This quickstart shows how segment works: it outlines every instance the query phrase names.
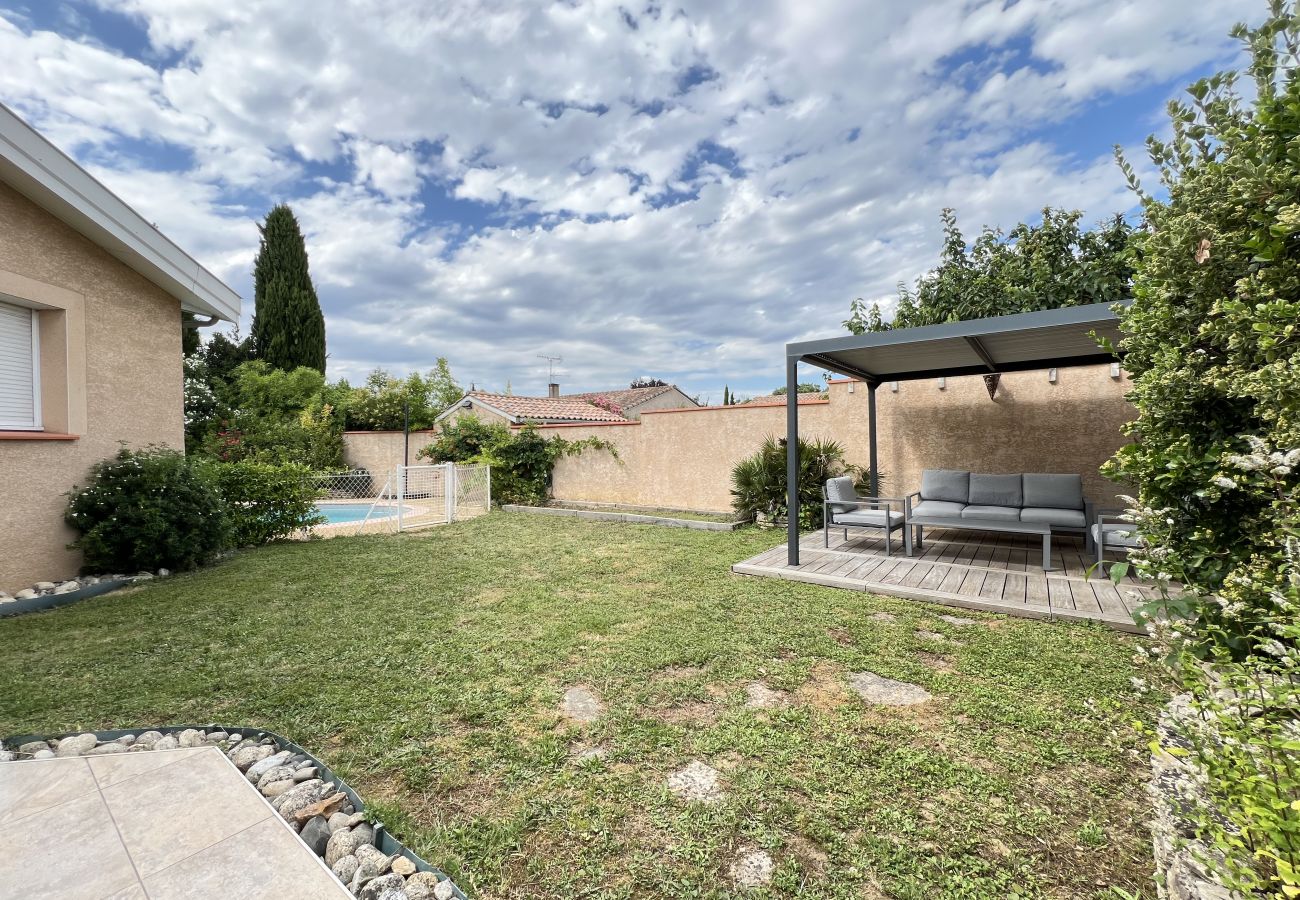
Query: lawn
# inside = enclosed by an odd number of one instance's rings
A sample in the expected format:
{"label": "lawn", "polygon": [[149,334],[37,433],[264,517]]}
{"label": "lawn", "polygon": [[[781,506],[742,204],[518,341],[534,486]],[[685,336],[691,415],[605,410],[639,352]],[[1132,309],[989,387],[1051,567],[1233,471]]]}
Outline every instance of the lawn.
{"label": "lawn", "polygon": [[[1108,897],[1150,895],[1142,744],[1130,724],[1153,713],[1135,698],[1130,678],[1152,676],[1133,661],[1136,639],[1095,626],[1060,625],[972,614],[980,623],[961,627],[939,619],[942,607],[729,573],[728,567],[779,540],[772,532],[715,533],[494,512],[480,519],[419,533],[284,544],[238,555],[212,568],[0,624],[0,734],[212,721],[266,726],[314,750],[362,793],[398,835],[478,898],[913,898]],[[861,670],[913,682],[935,694],[932,702],[910,707],[870,707],[847,688],[846,675]],[[667,790],[665,776],[696,759],[722,771],[725,798],[715,805],[686,804]],[[770,888],[741,892],[728,870],[742,848],[765,848],[777,864]],[[586,685],[609,705],[603,718],[582,727],[559,716],[560,697],[572,685]],[[790,695],[785,709],[749,709],[744,688],[754,680]],[[604,759],[577,758],[592,747],[606,750]]]}

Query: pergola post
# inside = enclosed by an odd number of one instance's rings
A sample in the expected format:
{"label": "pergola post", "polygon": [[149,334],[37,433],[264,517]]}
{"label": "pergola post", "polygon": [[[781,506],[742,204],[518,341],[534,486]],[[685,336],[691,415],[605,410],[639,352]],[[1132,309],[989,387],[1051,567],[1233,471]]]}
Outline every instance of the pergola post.
{"label": "pergola post", "polygon": [[799,566],[799,482],[798,397],[797,368],[800,356],[788,356],[786,362],[786,380],[787,384],[786,403],[787,409],[786,422],[787,428],[786,445],[787,467],[787,535],[788,565]]}
{"label": "pergola post", "polygon": [[878,439],[876,403],[878,384],[873,381],[868,384],[869,454],[869,462],[870,468],[869,485],[870,497],[879,497],[878,473]]}

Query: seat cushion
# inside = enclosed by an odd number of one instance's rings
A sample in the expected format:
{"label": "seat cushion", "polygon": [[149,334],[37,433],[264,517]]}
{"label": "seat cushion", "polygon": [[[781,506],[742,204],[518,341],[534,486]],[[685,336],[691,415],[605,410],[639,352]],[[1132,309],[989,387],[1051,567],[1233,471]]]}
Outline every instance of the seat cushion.
{"label": "seat cushion", "polygon": [[962,511],[965,507],[965,503],[933,500],[923,500],[912,506],[912,514],[918,516],[945,516],[953,518],[960,518]]}
{"label": "seat cushion", "polygon": [[1018,508],[1022,506],[1022,476],[1018,474],[995,475],[971,473],[969,484],[969,503],[974,505]]}
{"label": "seat cushion", "polygon": [[1106,547],[1114,547],[1135,548],[1140,546],[1135,531],[1136,526],[1130,523],[1106,523],[1091,525],[1091,531],[1092,537],[1095,542]]}
{"label": "seat cushion", "polygon": [[852,476],[841,476],[830,479],[826,482],[826,494],[830,509],[836,513],[849,513],[858,508],[854,505],[834,503],[835,500],[856,501],[857,497]]}
{"label": "seat cushion", "polygon": [[1020,521],[1020,507],[989,505],[976,505],[972,504],[965,507],[960,514],[963,519],[981,519],[1005,521]]}
{"label": "seat cushion", "polygon": [[933,500],[965,504],[969,502],[969,487],[970,475],[969,471],[927,469],[923,471],[921,490],[922,500]]}
{"label": "seat cushion", "polygon": [[[885,524],[886,510],[868,510],[864,509],[857,512],[838,514],[832,518],[835,525],[869,525],[881,527]],[[889,521],[891,525],[901,525],[904,521],[904,514],[900,511],[891,511],[889,513]]]}
{"label": "seat cushion", "polygon": [[1084,510],[1084,503],[1081,476],[1076,474],[1036,474],[1026,473],[1022,475],[1023,495],[1022,503],[1023,507]]}
{"label": "seat cushion", "polygon": [[1086,523],[1084,514],[1081,510],[1037,507],[1026,507],[1020,511],[1020,521],[1024,522],[1048,524],[1053,526],[1068,527],[1084,527]]}

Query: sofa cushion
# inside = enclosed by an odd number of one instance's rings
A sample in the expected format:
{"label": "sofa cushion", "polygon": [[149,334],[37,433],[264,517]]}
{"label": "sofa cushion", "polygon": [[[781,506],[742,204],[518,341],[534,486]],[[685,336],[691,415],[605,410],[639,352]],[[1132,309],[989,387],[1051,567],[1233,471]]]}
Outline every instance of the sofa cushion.
{"label": "sofa cushion", "polygon": [[[882,509],[878,510],[868,510],[864,509],[857,512],[838,514],[834,516],[833,525],[870,525],[881,527],[885,524],[886,511]],[[889,515],[889,521],[891,525],[901,525],[904,521],[904,514],[900,511],[890,510]]]}
{"label": "sofa cushion", "polygon": [[1022,476],[1018,474],[995,475],[971,473],[969,485],[969,503],[976,505],[1018,508],[1022,506]]}
{"label": "sofa cushion", "polygon": [[927,469],[923,471],[921,490],[922,500],[935,500],[965,504],[969,502],[969,489],[970,475],[969,471]]}
{"label": "sofa cushion", "polygon": [[960,518],[962,511],[965,507],[964,503],[934,500],[924,500],[912,506],[912,515],[917,516],[944,516],[952,518]]}
{"label": "sofa cushion", "polygon": [[858,500],[852,476],[841,476],[830,479],[826,482],[826,494],[830,509],[836,513],[850,513],[859,507],[854,505],[832,502],[837,500],[850,501]]}
{"label": "sofa cushion", "polygon": [[976,505],[972,504],[965,507],[960,514],[963,519],[981,519],[1005,521],[1020,521],[1020,510],[1018,506],[1014,507],[993,505]]}
{"label": "sofa cushion", "polygon": [[1042,523],[1062,527],[1083,527],[1086,523],[1084,514],[1081,510],[1071,509],[1036,507],[1025,507],[1020,512],[1020,522]]}
{"label": "sofa cushion", "polygon": [[1023,492],[1022,506],[1027,507],[1082,510],[1084,506],[1081,476],[1076,474],[1036,474],[1026,473],[1022,476]]}

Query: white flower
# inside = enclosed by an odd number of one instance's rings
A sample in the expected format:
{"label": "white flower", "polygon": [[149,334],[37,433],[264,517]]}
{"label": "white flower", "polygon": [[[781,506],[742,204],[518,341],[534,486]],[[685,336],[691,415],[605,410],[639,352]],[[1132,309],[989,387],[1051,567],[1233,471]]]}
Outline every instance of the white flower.
{"label": "white flower", "polygon": [[1217,476],[1212,479],[1213,483],[1224,490],[1230,490],[1236,487],[1236,483],[1232,479],[1225,476]]}

